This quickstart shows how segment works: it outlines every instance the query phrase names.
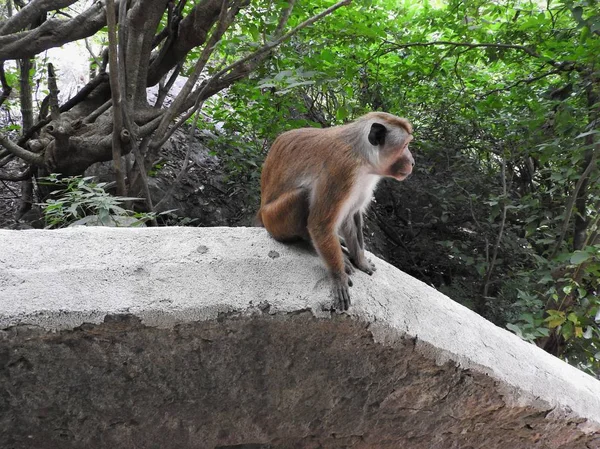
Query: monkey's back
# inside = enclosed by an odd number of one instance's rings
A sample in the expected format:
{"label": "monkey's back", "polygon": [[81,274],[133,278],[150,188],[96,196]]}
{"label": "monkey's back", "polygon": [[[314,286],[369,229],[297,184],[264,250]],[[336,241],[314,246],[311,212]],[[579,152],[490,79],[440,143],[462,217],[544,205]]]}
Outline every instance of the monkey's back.
{"label": "monkey's back", "polygon": [[324,129],[314,128],[304,128],[288,131],[280,135],[273,144],[264,162],[261,178],[261,204],[264,205],[277,198],[284,192],[300,187],[313,185],[322,173],[349,172],[356,166],[356,161],[347,143],[340,136],[342,126]]}

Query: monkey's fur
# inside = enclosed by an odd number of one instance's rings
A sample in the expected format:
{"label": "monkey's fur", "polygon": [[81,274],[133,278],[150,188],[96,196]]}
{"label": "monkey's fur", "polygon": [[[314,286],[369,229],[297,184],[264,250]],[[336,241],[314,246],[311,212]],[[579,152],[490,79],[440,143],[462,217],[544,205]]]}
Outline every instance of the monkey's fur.
{"label": "monkey's fur", "polygon": [[[374,190],[381,177],[391,177],[401,181],[411,174],[414,160],[408,146],[412,138],[412,125],[405,119],[384,112],[372,112],[349,124],[325,129],[305,128],[285,132],[277,138],[272,146],[263,166],[261,181],[261,206],[256,219],[277,240],[286,242],[303,239],[311,242],[329,270],[333,283],[334,308],[347,311],[351,302],[348,287],[353,284],[348,275],[354,272],[353,266],[371,275],[376,267],[365,257],[364,248],[362,215],[371,201]],[[342,249],[339,236],[343,237],[347,248],[347,256]]]}

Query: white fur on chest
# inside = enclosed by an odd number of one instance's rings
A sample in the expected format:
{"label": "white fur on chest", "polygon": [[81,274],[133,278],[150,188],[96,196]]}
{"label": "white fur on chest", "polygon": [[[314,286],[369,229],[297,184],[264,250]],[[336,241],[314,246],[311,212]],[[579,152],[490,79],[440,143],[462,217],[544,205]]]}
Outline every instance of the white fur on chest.
{"label": "white fur on chest", "polygon": [[381,178],[380,176],[366,173],[362,173],[357,177],[357,181],[345,202],[342,206],[339,214],[337,218],[337,229],[341,225],[345,218],[359,211],[364,212],[371,202],[374,190]]}

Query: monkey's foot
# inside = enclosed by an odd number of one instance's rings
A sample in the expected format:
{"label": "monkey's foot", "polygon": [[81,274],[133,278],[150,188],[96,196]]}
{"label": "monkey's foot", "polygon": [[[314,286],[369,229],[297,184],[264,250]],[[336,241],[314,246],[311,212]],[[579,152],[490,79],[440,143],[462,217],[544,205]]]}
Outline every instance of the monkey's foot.
{"label": "monkey's foot", "polygon": [[369,260],[365,258],[363,258],[361,262],[355,262],[354,265],[360,270],[368,274],[368,275],[372,275],[376,270],[376,266]]}

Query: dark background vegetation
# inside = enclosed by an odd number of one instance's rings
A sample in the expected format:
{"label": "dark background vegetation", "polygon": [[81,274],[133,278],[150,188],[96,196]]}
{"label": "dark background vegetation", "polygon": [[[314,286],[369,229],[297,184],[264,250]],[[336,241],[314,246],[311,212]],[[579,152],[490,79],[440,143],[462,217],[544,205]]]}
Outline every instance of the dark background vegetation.
{"label": "dark background vegetation", "polygon": [[[271,142],[282,131],[303,126],[325,127],[343,123],[374,109],[406,117],[416,126],[413,150],[417,164],[413,177],[402,183],[383,181],[365,221],[371,251],[497,323],[590,373],[600,373],[600,163],[600,58],[600,7],[596,1],[357,1],[330,11],[333,1],[135,1],[107,2],[116,17],[107,16],[104,2],[53,0],[7,1],[1,5],[0,39],[2,124],[0,130],[0,226],[18,228],[33,226],[60,227],[92,214],[104,223],[135,210],[134,225],[249,225],[259,202],[260,167]],[[90,60],[90,82],[70,100],[59,105],[55,72],[44,54],[47,49],[85,38],[103,44],[105,50]],[[45,82],[46,94],[41,101],[32,94],[33,79]],[[148,101],[146,87],[158,88],[159,100]],[[177,89],[170,89],[176,79],[184,80]]]}

